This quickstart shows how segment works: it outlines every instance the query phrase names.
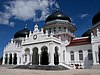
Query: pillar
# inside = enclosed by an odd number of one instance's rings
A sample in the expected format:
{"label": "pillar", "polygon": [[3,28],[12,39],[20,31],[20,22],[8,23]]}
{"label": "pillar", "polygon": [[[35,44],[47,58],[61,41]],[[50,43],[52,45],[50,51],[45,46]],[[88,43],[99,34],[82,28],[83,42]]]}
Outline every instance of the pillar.
{"label": "pillar", "polygon": [[93,65],[94,65],[98,64],[96,62],[96,51],[95,50],[99,47],[96,48],[95,44],[93,42],[92,44],[92,48],[93,60]]}
{"label": "pillar", "polygon": [[7,60],[7,65],[9,65],[9,57],[10,59],[9,54],[8,52],[8,60],[7,58],[8,62]]}
{"label": "pillar", "polygon": [[14,54],[12,52],[12,64],[13,66],[14,58]]}
{"label": "pillar", "polygon": [[40,62],[41,58],[41,53],[39,53],[39,66],[40,64],[41,60]]}
{"label": "pillar", "polygon": [[5,52],[3,55],[3,60],[2,65],[6,64],[5,63]]}
{"label": "pillar", "polygon": [[32,65],[32,52],[30,55],[30,65]]}
{"label": "pillar", "polygon": [[50,57],[49,56],[50,60],[50,64],[48,65],[54,65],[54,45],[52,41],[49,45]]}
{"label": "pillar", "polygon": [[59,65],[61,65],[63,61],[63,53],[61,49],[62,49],[62,46],[60,46],[59,51]]}

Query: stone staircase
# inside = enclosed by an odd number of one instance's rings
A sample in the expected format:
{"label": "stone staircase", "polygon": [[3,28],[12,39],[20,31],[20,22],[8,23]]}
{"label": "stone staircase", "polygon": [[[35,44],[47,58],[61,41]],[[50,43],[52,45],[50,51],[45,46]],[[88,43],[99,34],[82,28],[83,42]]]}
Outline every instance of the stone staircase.
{"label": "stone staircase", "polygon": [[94,65],[90,68],[95,69],[100,69],[100,64],[96,64],[98,65]]}
{"label": "stone staircase", "polygon": [[42,70],[67,70],[69,69],[61,65],[19,65],[12,68],[17,69],[29,69]]}
{"label": "stone staircase", "polygon": [[0,67],[11,68],[18,66],[16,65],[0,65]]}

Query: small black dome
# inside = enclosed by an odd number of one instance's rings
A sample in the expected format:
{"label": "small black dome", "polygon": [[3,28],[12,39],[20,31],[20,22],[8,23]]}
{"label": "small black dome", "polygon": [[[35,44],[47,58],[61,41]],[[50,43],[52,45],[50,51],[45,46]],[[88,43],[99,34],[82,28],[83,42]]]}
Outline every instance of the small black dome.
{"label": "small black dome", "polygon": [[14,38],[25,37],[27,36],[25,35],[29,35],[29,30],[26,28],[23,29],[15,33]]}
{"label": "small black dome", "polygon": [[87,30],[86,32],[82,34],[82,37],[91,37],[91,29]]}
{"label": "small black dome", "polygon": [[49,16],[47,18],[45,22],[47,22],[58,19],[61,20],[68,20],[70,23],[71,21],[69,17],[64,15],[62,12],[58,11],[55,12]]}
{"label": "small black dome", "polygon": [[99,22],[100,22],[100,11],[97,13],[95,14],[97,15],[93,16],[92,23],[94,25]]}

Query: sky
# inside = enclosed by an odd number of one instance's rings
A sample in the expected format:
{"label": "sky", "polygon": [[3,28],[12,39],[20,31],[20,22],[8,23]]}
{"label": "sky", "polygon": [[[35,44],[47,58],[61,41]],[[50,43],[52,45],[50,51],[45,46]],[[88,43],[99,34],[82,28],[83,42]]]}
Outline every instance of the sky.
{"label": "sky", "polygon": [[77,30],[75,33],[76,37],[80,37],[84,32],[88,30],[89,27],[92,27],[92,19],[95,14],[99,11],[100,11],[100,0],[0,0],[0,57],[2,56],[4,47],[6,46],[9,41],[10,43],[11,38],[13,38],[15,33],[20,30],[24,28],[25,26],[25,24],[27,24],[27,28],[32,31],[34,27],[35,24],[37,23],[39,27],[40,28],[45,25],[45,19],[51,14],[56,11],[57,8],[59,8],[59,11],[63,12],[65,15],[70,17],[72,21],[72,23],[76,26]]}

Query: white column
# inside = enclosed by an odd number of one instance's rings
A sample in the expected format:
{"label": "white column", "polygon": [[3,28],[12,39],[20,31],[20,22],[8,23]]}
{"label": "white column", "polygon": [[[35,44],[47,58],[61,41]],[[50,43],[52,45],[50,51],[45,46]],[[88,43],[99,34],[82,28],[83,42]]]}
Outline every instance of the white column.
{"label": "white column", "polygon": [[40,64],[41,60],[40,62],[41,57],[41,53],[39,53],[39,66]]}
{"label": "white column", "polygon": [[8,55],[8,59],[7,63],[9,66],[9,52]]}
{"label": "white column", "polygon": [[30,62],[30,55],[28,53],[27,58],[27,64],[31,63]]}
{"label": "white column", "polygon": [[63,61],[63,53],[61,49],[62,49],[62,46],[60,46],[59,51],[59,65],[61,65]]}
{"label": "white column", "polygon": [[97,64],[96,61],[96,50],[95,52],[96,49],[95,44],[92,44],[92,48],[93,60],[93,64],[96,65]]}
{"label": "white column", "polygon": [[49,47],[50,55],[49,59],[50,57],[50,64],[48,65],[54,65],[54,46],[53,42],[51,42]]}
{"label": "white column", "polygon": [[17,65],[19,65],[19,59],[20,61],[18,53],[16,53],[17,55]]}
{"label": "white column", "polygon": [[30,65],[32,65],[32,52],[30,55]]}
{"label": "white column", "polygon": [[14,54],[12,52],[12,64],[13,66],[14,58]]}
{"label": "white column", "polygon": [[3,60],[2,65],[6,64],[5,63],[5,52],[3,55]]}

